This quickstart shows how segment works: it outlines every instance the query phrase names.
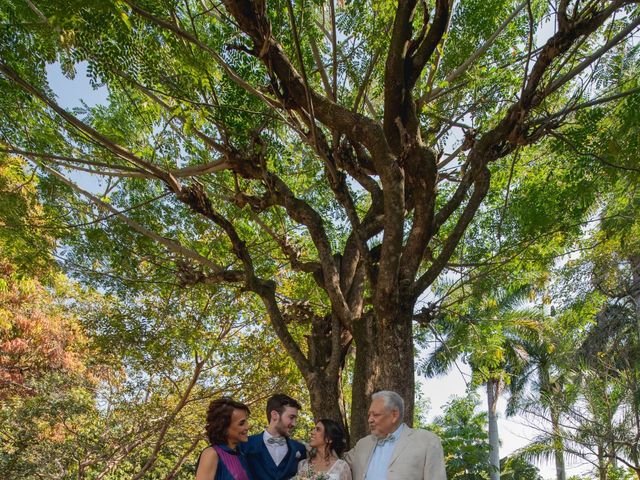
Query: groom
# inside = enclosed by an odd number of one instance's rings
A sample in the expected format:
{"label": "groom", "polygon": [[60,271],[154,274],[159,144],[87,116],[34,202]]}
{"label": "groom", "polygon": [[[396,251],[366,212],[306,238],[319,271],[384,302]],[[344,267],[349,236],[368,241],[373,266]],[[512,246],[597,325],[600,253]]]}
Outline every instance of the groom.
{"label": "groom", "polygon": [[268,399],[266,412],[267,414],[268,426],[263,433],[250,436],[243,449],[254,480],[287,480],[296,475],[298,463],[301,459],[306,458],[306,450],[303,444],[289,438],[291,430],[295,427],[299,411],[301,407],[297,401],[285,394],[276,394]]}

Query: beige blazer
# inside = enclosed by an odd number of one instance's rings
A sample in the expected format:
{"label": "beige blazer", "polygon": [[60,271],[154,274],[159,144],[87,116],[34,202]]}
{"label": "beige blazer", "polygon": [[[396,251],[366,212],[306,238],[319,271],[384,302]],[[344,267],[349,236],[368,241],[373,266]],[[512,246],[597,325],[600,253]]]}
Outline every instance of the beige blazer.
{"label": "beige blazer", "polygon": [[[387,480],[446,480],[443,449],[439,437],[433,433],[422,429],[412,429],[405,425],[391,457],[387,472]],[[353,480],[364,480],[372,453],[376,444],[375,436],[370,435],[358,441],[354,448],[345,454],[344,458],[351,467]]]}

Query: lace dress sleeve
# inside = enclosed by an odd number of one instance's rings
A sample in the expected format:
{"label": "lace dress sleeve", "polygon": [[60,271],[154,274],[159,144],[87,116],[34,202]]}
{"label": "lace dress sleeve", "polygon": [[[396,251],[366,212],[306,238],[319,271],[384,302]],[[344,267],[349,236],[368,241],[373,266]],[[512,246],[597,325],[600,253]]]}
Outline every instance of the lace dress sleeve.
{"label": "lace dress sleeve", "polygon": [[298,467],[297,472],[298,474],[303,472],[307,470],[308,460],[309,459],[303,459],[298,463]]}
{"label": "lace dress sleeve", "polygon": [[352,480],[351,470],[348,464],[343,460],[337,460],[335,464],[331,469],[331,473],[336,474],[339,480]]}

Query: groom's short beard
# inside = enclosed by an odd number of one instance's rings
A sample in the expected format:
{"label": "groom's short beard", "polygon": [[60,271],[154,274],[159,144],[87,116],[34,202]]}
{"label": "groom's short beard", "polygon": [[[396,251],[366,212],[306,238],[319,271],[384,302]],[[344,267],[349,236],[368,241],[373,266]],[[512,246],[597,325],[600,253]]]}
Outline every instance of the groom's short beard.
{"label": "groom's short beard", "polygon": [[290,435],[289,434],[284,426],[281,421],[280,419],[277,424],[276,422],[275,428],[276,432],[280,434],[280,435],[284,437],[288,437]]}

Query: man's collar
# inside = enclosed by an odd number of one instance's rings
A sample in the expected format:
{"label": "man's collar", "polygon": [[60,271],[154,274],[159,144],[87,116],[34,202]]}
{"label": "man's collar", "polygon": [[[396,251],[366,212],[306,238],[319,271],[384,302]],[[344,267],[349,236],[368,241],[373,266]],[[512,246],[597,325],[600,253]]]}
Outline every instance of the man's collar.
{"label": "man's collar", "polygon": [[395,436],[396,440],[400,436],[404,428],[405,425],[402,421],[398,427],[397,427],[395,431],[391,433],[391,434]]}
{"label": "man's collar", "polygon": [[394,442],[398,440],[403,431],[404,427],[404,423],[400,423],[400,425],[392,432],[388,434],[383,437],[375,437],[375,439],[379,444],[383,444],[389,442]]}
{"label": "man's collar", "polygon": [[277,437],[269,433],[267,429],[265,429],[263,438],[266,440],[267,440],[270,438],[285,438],[285,441],[287,437],[283,436],[279,436]]}

